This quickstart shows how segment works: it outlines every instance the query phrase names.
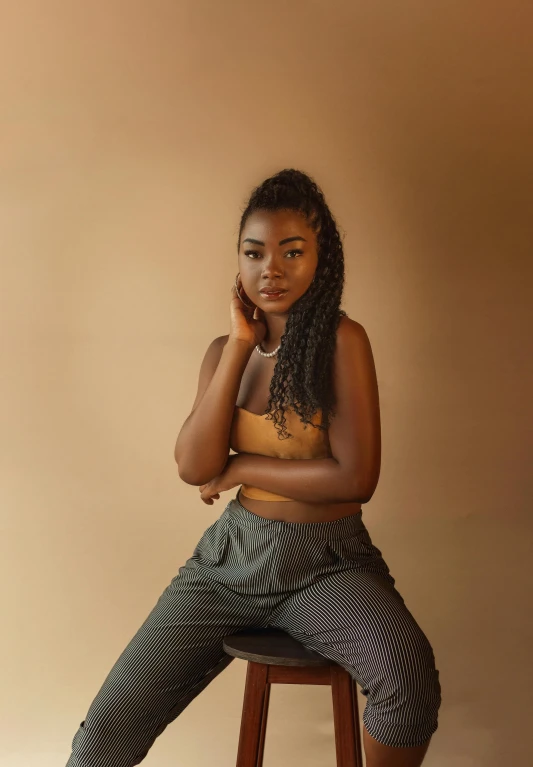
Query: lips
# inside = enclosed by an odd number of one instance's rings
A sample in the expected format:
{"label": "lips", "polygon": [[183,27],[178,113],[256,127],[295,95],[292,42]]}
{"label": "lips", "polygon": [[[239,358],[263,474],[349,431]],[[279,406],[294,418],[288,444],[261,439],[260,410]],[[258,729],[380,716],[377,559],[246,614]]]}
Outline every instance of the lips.
{"label": "lips", "polygon": [[278,294],[286,293],[287,291],[288,290],[280,289],[273,289],[268,288],[270,289],[264,289],[260,290],[260,293],[267,295]]}

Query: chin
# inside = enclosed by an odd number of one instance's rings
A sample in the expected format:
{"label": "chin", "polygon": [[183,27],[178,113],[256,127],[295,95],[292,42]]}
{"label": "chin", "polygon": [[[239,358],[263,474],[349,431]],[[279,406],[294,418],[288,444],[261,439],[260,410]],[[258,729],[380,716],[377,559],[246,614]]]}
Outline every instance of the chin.
{"label": "chin", "polygon": [[266,314],[271,313],[287,313],[291,307],[295,300],[279,300],[277,301],[262,301],[260,305],[261,310]]}

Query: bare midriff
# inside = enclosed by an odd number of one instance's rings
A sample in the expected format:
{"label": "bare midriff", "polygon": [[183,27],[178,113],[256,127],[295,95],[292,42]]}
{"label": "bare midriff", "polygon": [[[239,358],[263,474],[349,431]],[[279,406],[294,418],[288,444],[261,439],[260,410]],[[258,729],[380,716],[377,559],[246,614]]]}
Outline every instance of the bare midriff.
{"label": "bare midriff", "polygon": [[274,520],[297,523],[314,522],[325,522],[356,514],[361,510],[362,504],[357,502],[319,504],[296,501],[266,501],[249,498],[238,492],[238,500],[242,506],[256,515]]}

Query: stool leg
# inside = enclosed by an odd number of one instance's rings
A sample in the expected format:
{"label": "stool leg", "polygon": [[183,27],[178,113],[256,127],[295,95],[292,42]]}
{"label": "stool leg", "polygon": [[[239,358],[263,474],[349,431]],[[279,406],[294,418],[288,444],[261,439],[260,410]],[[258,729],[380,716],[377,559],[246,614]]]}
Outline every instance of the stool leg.
{"label": "stool leg", "polygon": [[363,767],[361,740],[358,717],[357,690],[350,674],[342,667],[336,665],[331,667],[331,679],[337,763],[337,767]]}
{"label": "stool leg", "polygon": [[265,689],[261,725],[260,743],[258,752],[257,767],[263,767],[263,763],[265,739],[269,706],[270,692],[271,686],[268,682]]}
{"label": "stool leg", "polygon": [[363,767],[363,753],[362,735],[360,727],[359,716],[358,697],[357,684],[354,679],[350,677],[351,681],[352,689],[353,715],[356,749],[357,767]]}
{"label": "stool leg", "polygon": [[268,665],[248,661],[241,725],[236,766],[241,767],[258,767],[264,745],[264,731],[266,727],[266,718],[265,703],[268,708],[267,680],[268,672]]}

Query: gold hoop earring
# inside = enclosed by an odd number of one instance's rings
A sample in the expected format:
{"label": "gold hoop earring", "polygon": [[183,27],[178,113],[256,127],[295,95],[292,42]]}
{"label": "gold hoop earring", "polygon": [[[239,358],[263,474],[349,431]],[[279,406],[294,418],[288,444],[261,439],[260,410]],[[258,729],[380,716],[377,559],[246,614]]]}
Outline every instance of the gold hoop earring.
{"label": "gold hoop earring", "polygon": [[241,295],[238,285],[238,279],[240,275],[239,271],[235,279],[235,287],[237,294],[238,297],[245,306],[249,308],[255,308],[255,307],[244,300]]}

